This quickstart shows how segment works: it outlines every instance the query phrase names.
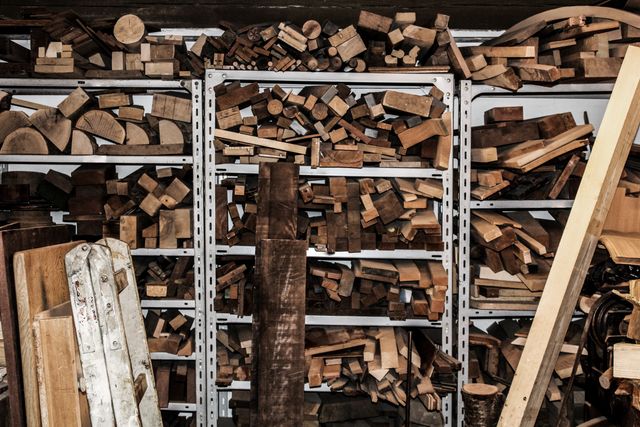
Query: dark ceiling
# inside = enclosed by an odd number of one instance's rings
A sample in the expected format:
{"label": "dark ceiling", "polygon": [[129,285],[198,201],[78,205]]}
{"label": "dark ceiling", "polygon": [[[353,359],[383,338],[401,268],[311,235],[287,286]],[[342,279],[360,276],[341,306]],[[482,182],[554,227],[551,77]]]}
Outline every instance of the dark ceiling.
{"label": "dark ceiling", "polygon": [[[325,20],[329,19],[340,25],[356,22],[359,10],[363,9],[391,16],[397,11],[416,11],[421,24],[430,25],[436,13],[443,13],[451,16],[450,27],[470,29],[495,29],[506,28],[519,21],[534,14],[551,8],[589,4],[595,5],[616,3],[591,0],[576,1],[566,0],[509,0],[505,1],[495,0],[486,1],[450,0],[445,2],[430,0],[407,0],[392,2],[385,0],[370,0],[355,2],[335,0],[299,0],[293,3],[283,1],[223,0],[184,1],[178,0],[122,0],[100,1],[52,0],[0,0],[0,15],[13,18],[21,17],[21,9],[28,5],[32,7],[44,7],[55,12],[73,10],[87,19],[117,17],[126,13],[135,13],[142,17],[147,23],[164,27],[213,27],[222,19],[241,25],[284,20],[300,24],[307,19]],[[617,5],[621,6],[625,2],[620,0]]]}

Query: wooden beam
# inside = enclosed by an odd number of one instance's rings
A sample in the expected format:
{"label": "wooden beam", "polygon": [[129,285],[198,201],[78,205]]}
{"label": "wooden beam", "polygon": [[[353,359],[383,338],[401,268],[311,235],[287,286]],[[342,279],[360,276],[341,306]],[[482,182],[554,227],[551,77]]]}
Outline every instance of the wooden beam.
{"label": "wooden beam", "polygon": [[590,262],[594,252],[626,159],[640,124],[640,76],[637,72],[640,62],[640,47],[630,47],[615,85],[595,142],[593,152],[588,163],[551,269],[538,308],[522,357],[523,363],[519,364],[499,421],[499,427],[516,425],[533,427],[546,390],[538,384],[547,384],[551,376],[572,315],[572,310],[566,307],[575,307]]}

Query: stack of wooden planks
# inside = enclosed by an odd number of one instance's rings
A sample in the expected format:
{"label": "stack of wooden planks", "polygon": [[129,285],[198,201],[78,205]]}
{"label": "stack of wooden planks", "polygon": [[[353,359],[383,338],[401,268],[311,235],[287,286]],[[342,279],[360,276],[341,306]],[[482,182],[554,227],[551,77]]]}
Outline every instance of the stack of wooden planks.
{"label": "stack of wooden planks", "polygon": [[[149,35],[147,26],[137,15],[128,14],[115,19],[103,19],[92,22],[87,22],[73,12],[69,11],[55,14],[39,12],[36,21],[12,21],[17,29],[27,27],[36,22],[41,24],[32,28],[31,33],[32,44],[39,48],[48,43],[47,55],[38,54],[33,71],[37,74],[49,75],[54,74],[58,77],[78,77],[111,79],[122,78],[190,78],[194,76],[202,76],[204,72],[204,63],[199,57],[188,50],[184,38],[180,35]],[[64,52],[74,53],[70,56],[62,55],[55,60],[49,54],[52,45],[56,48],[60,43],[70,48]],[[18,57],[21,62],[26,59]]]}
{"label": "stack of wooden planks", "polygon": [[485,125],[473,127],[471,133],[472,188],[471,195],[474,199],[483,200],[493,198],[528,199],[542,199],[571,198],[575,192],[586,163],[583,152],[590,141],[593,126],[589,124],[577,125],[571,112],[549,115],[525,120],[522,106],[512,107],[496,107],[486,111],[484,115]]}
{"label": "stack of wooden planks", "polygon": [[[58,154],[87,155],[167,155],[187,153],[190,148],[191,99],[172,92],[153,93],[152,111],[145,114],[145,108],[133,104],[133,93],[125,90],[88,93],[80,87],[73,91],[54,108],[18,98],[0,90],[0,154],[33,154],[37,155]],[[35,110],[28,116],[22,109]]]}
{"label": "stack of wooden planks", "polygon": [[[585,14],[567,17],[562,14],[562,8],[557,10],[558,18],[546,20],[533,17],[507,31],[503,34],[478,46],[461,48],[468,68],[468,73],[459,73],[461,78],[470,79],[476,82],[516,91],[525,83],[552,84],[570,79],[591,80],[616,79],[628,46],[636,44],[640,33],[640,28],[611,18],[615,14],[613,9],[601,8],[595,14],[585,10]],[[540,15],[553,16],[554,11],[548,11]]]}
{"label": "stack of wooden planks", "polygon": [[[354,253],[364,250],[425,249],[439,252],[443,247],[440,220],[434,209],[433,201],[442,200],[443,192],[442,181],[434,179],[411,179],[399,178],[385,179],[332,177],[327,179],[319,178],[299,184],[298,213],[298,236],[308,241],[310,246],[321,252],[332,253],[346,251]],[[216,239],[220,244],[237,245],[254,245],[256,217],[256,182],[249,177],[228,178],[216,188]]]}
{"label": "stack of wooden planks", "polygon": [[393,90],[363,94],[359,96],[346,84],[307,86],[296,93],[276,85],[261,89],[258,83],[242,85],[238,82],[216,86],[216,129],[214,134],[217,164],[234,163],[250,163],[288,161],[314,168],[331,167],[360,168],[364,165],[375,165],[383,167],[430,167],[441,169],[448,169],[452,140],[451,114],[443,101],[444,93],[433,85],[424,96]]}
{"label": "stack of wooden planks", "polygon": [[[27,199],[15,198],[5,206],[20,212],[45,212],[50,222],[50,211],[68,211],[63,216],[63,221],[76,223],[78,235],[94,240],[101,237],[114,237],[124,241],[132,248],[193,248],[192,219],[193,212],[191,190],[192,174],[191,165],[182,168],[160,167],[144,167],[119,180],[114,165],[104,164],[86,164],[72,171],[70,176],[52,169],[46,174],[27,172],[9,172],[5,174],[11,179],[4,182],[4,190],[13,194],[22,191]],[[187,281],[178,281],[184,277],[174,277],[177,286],[191,284]],[[22,218],[13,215],[12,220],[23,224]],[[188,289],[183,289],[180,294],[193,294]],[[177,288],[171,286],[169,292],[175,294]],[[31,199],[35,204],[30,209]],[[33,224],[25,219],[24,224]],[[178,273],[183,276],[186,270]]]}
{"label": "stack of wooden planks", "polygon": [[[507,393],[517,367],[519,363],[529,330],[531,320],[523,319],[518,322],[512,319],[505,319],[490,325],[486,332],[472,326],[470,333],[470,356],[468,373],[471,382],[488,387],[496,387],[497,391]],[[546,396],[543,409],[538,417],[539,421],[547,422],[554,425],[559,415],[561,403],[564,396],[568,392],[566,386],[571,376],[573,365],[577,354],[584,323],[583,319],[572,322],[562,345],[561,353],[555,366],[554,374],[546,389]],[[586,417],[584,376],[582,368],[578,365],[574,386],[570,392],[572,396],[568,400],[568,407],[569,419],[573,420],[574,425],[578,424]],[[465,414],[472,418],[480,419],[484,414],[474,412]],[[582,350],[582,356],[586,355],[588,351]]]}
{"label": "stack of wooden planks", "polygon": [[[441,407],[441,396],[454,390],[452,374],[459,369],[459,362],[439,350],[423,331],[413,331],[411,344],[408,332],[401,328],[386,327],[376,328],[358,328],[329,327],[325,328],[308,328],[305,335],[305,346],[306,376],[309,387],[319,387],[325,382],[334,391],[343,391],[346,395],[365,394],[374,402],[383,401],[403,406],[412,398],[419,398],[430,411],[439,411]],[[252,358],[251,331],[249,326],[238,325],[225,330],[219,329],[217,333],[217,385],[228,386],[233,381],[246,381],[250,375],[249,366]],[[407,390],[407,375],[410,370],[412,375],[411,388]],[[413,349],[409,355],[409,345]]]}
{"label": "stack of wooden planks", "polygon": [[300,26],[287,22],[259,24],[239,28],[228,22],[221,22],[220,26],[224,31],[223,35],[212,37],[202,35],[190,50],[203,60],[208,67],[220,69],[287,71],[348,71],[363,72],[367,70],[377,72],[383,71],[404,72],[446,72],[464,61],[448,29],[449,15],[437,14],[430,29],[416,25],[416,12],[397,12],[393,18],[362,10],[359,15],[357,24],[341,28],[329,20],[322,24],[310,18]]}
{"label": "stack of wooden planks", "polygon": [[[448,288],[448,275],[440,262],[403,260],[388,261],[382,260],[329,261],[308,260],[307,265],[307,314],[324,315],[367,315],[386,316],[398,320],[409,318],[427,317],[431,320],[439,320],[444,310],[445,295]],[[215,303],[216,311],[240,316],[252,314],[251,306],[254,282],[254,260],[234,259],[226,262],[222,261],[216,272],[217,281]]]}
{"label": "stack of wooden planks", "polygon": [[566,216],[564,212],[555,213],[558,220],[535,218],[530,212],[524,211],[503,212],[484,210],[475,210],[471,219],[472,251],[472,257],[477,261],[471,294],[471,305],[476,308],[535,309],[544,288],[554,255],[562,235]]}
{"label": "stack of wooden planks", "polygon": [[193,324],[193,318],[180,312],[176,308],[163,311],[157,310],[148,310],[145,319],[145,327],[147,335],[147,340],[150,353],[159,352],[188,357],[193,354],[195,347],[195,338],[192,330]]}
{"label": "stack of wooden planks", "polygon": [[307,313],[323,315],[388,315],[391,319],[402,320],[407,318],[426,317],[432,320],[439,320],[445,308],[445,296],[448,286],[448,276],[441,263],[433,261],[426,262],[407,260],[386,261],[382,260],[363,260],[352,261],[351,267],[339,262],[326,262],[314,261],[308,263]]}
{"label": "stack of wooden planks", "polygon": [[51,42],[45,47],[39,47],[34,68],[34,73],[51,74],[64,74],[76,72],[74,61],[72,46],[61,42]]}
{"label": "stack of wooden planks", "polygon": [[193,261],[193,257],[174,257],[160,256],[155,258],[141,257],[137,257],[134,259],[137,282],[139,286],[139,295],[152,299],[155,298],[166,298],[190,300],[195,299]]}

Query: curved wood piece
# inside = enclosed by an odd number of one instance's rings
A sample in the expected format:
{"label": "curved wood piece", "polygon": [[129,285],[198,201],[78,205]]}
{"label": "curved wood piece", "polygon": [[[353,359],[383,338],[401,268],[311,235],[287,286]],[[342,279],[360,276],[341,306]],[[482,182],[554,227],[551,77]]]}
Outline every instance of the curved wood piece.
{"label": "curved wood piece", "polygon": [[179,126],[175,122],[168,120],[159,120],[159,128],[160,144],[184,144],[184,136]]}
{"label": "curved wood piece", "polygon": [[126,122],[126,138],[125,145],[150,145],[150,138],[148,133],[140,126],[131,122]]}
{"label": "curved wood piece", "polygon": [[44,155],[49,154],[49,152],[46,141],[40,132],[32,128],[24,127],[16,130],[7,136],[0,150],[0,154],[25,154]]}
{"label": "curved wood piece", "polygon": [[4,111],[0,113],[0,146],[8,135],[17,129],[22,127],[26,127],[30,126],[29,119],[25,112],[19,111]]}
{"label": "curved wood piece", "polygon": [[125,140],[125,129],[116,120],[112,115],[105,111],[101,110],[91,110],[80,117],[76,123],[76,128],[80,129],[97,136],[119,144],[123,144]]}
{"label": "curved wood piece", "polygon": [[630,25],[634,27],[640,28],[640,15],[626,11],[606,7],[592,6],[567,6],[546,11],[532,16],[516,24],[504,32],[510,33],[534,24],[540,21],[552,22],[576,16],[583,16],[609,19]]}
{"label": "curved wood piece", "polygon": [[62,152],[64,152],[69,143],[71,135],[72,125],[71,121],[63,116],[56,108],[48,108],[35,111],[29,118],[34,127],[37,129]]}
{"label": "curved wood piece", "polygon": [[97,144],[92,136],[87,134],[80,130],[75,129],[72,133],[71,152],[72,155],[94,155],[97,149]]}

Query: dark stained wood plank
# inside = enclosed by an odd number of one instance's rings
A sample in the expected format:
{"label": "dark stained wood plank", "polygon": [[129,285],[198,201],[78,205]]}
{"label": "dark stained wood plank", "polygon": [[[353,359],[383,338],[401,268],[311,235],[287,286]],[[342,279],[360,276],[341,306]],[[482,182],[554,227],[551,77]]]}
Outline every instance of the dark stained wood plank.
{"label": "dark stained wood plank", "polygon": [[259,353],[258,366],[258,425],[267,427],[274,426],[299,426],[303,423],[305,361],[304,356],[305,285],[306,281],[306,241],[276,239],[268,239],[260,241],[260,257],[255,261],[260,281],[256,298],[260,301],[260,324],[258,338]]}
{"label": "dark stained wood plank", "polygon": [[298,180],[299,166],[291,163],[262,163],[259,170],[257,218],[256,225],[256,246],[262,240],[267,238],[290,239],[295,239],[297,232],[297,210]]}
{"label": "dark stained wood plank", "polygon": [[0,316],[5,347],[5,355],[7,364],[10,406],[10,425],[17,427],[26,425],[24,409],[22,375],[16,300],[14,284],[13,257],[16,252],[70,241],[73,233],[73,227],[65,225],[37,227],[4,231],[0,232]]}

